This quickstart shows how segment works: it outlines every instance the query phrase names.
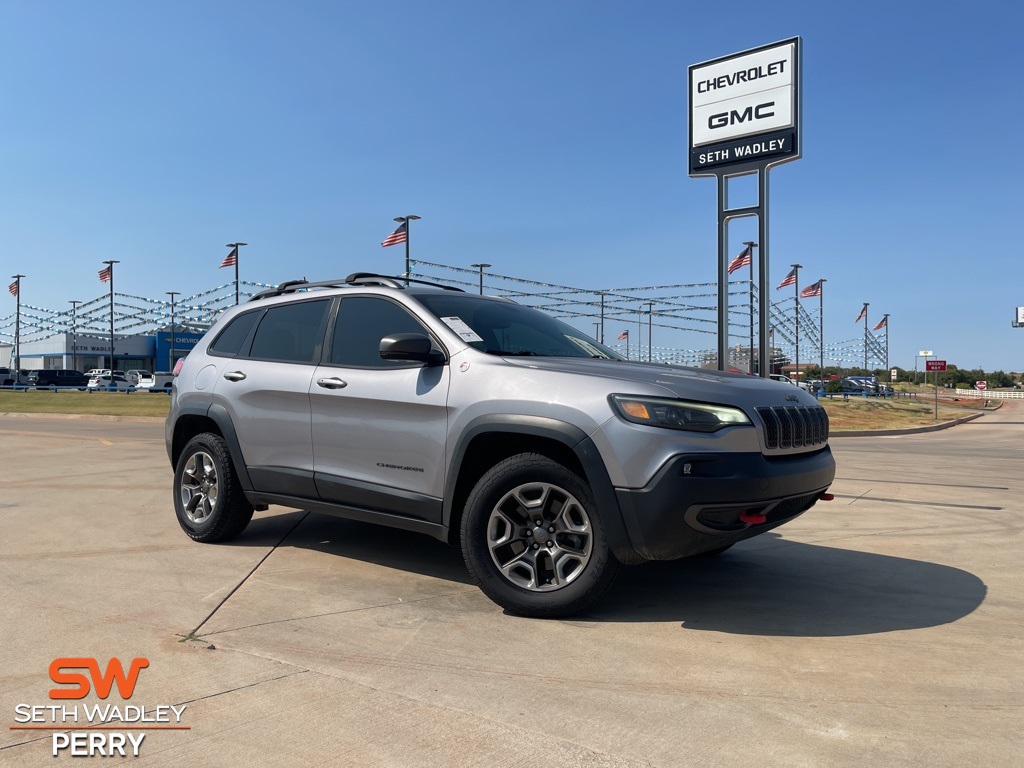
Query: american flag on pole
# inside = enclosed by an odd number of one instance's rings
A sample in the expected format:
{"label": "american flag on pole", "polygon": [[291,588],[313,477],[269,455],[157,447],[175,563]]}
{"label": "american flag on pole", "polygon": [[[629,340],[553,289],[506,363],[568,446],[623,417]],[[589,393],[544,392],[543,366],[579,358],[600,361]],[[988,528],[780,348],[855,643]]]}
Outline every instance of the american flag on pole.
{"label": "american flag on pole", "polygon": [[790,272],[776,288],[778,290],[788,286],[795,285],[797,281],[797,269],[793,268]]}
{"label": "american flag on pole", "polygon": [[18,282],[17,280],[11,283],[8,288],[10,293],[14,296],[18,296],[19,288]]}
{"label": "american flag on pole", "polygon": [[111,266],[109,265],[98,271],[99,278],[102,283],[110,282],[112,277],[112,273]]}
{"label": "american flag on pole", "polygon": [[629,336],[629,330],[625,330],[618,335],[617,339],[620,340],[628,340]]}
{"label": "american flag on pole", "polygon": [[237,265],[238,257],[238,246],[235,246],[227,255],[223,260],[219,267],[220,268],[232,267]]}
{"label": "american flag on pole", "polygon": [[800,298],[808,298],[821,296],[822,292],[822,281],[820,280],[803,289],[800,293]]}
{"label": "american flag on pole", "polygon": [[381,243],[382,247],[386,247],[406,242],[408,235],[408,222],[403,222]]}
{"label": "american flag on pole", "polygon": [[873,330],[877,331],[887,326],[887,317],[884,317],[877,325],[873,327]]}
{"label": "american flag on pole", "polygon": [[860,313],[857,317],[854,323],[858,323],[862,319],[866,317],[867,308],[867,304],[865,304],[862,309]]}
{"label": "american flag on pole", "polygon": [[728,267],[728,273],[731,274],[744,266],[748,266],[751,264],[752,256],[752,246],[747,246],[740,254],[731,261]]}

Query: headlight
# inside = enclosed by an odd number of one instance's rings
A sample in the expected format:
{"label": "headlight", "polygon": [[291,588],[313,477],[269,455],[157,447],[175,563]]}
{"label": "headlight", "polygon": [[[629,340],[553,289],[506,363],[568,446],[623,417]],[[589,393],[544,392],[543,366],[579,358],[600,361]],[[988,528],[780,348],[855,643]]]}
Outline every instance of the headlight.
{"label": "headlight", "polygon": [[679,400],[644,397],[633,397],[626,395],[611,395],[609,399],[618,415],[625,420],[636,424],[692,431],[711,432],[731,426],[751,425],[751,421],[741,410],[732,407]]}

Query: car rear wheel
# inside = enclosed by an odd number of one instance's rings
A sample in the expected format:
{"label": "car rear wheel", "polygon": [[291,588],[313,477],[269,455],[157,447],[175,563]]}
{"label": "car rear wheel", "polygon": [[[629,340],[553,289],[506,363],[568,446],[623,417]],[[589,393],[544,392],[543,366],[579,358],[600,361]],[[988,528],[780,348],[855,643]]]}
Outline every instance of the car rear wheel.
{"label": "car rear wheel", "polygon": [[552,459],[533,453],[515,455],[494,466],[481,478],[469,496],[462,522],[462,548],[468,569],[486,596],[513,614],[535,617],[560,617],[579,612],[601,597],[610,586],[620,566],[610,549],[600,515],[589,487],[577,474]]}
{"label": "car rear wheel", "polygon": [[188,536],[197,541],[211,543],[225,541],[237,536],[246,528],[253,514],[253,508],[246,499],[238,483],[227,445],[220,436],[212,433],[203,433],[190,440],[179,457],[174,476],[174,505],[179,524]]}

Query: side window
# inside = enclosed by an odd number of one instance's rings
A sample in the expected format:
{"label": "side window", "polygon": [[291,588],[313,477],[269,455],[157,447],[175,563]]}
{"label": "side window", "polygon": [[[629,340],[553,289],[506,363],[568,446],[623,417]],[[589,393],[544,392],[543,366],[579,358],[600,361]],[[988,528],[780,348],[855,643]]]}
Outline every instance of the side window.
{"label": "side window", "polygon": [[386,336],[398,333],[417,333],[429,335],[424,326],[402,307],[386,299],[373,297],[350,297],[342,298],[332,339],[330,363],[338,365],[364,367],[385,368],[408,365],[408,362],[383,360],[379,353],[380,340]]}
{"label": "side window", "polygon": [[315,363],[322,339],[322,327],[324,318],[330,305],[330,300],[317,300],[274,306],[267,310],[255,333],[249,357],[257,359],[303,363]]}
{"label": "side window", "polygon": [[241,314],[234,318],[218,336],[210,347],[209,352],[216,355],[233,357],[238,354],[241,345],[263,310],[258,310]]}

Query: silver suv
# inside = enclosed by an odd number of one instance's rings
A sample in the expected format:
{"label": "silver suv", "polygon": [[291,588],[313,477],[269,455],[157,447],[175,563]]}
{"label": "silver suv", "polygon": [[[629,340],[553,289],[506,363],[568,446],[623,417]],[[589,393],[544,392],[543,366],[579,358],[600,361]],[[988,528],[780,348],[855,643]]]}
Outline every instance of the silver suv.
{"label": "silver suv", "polygon": [[828,418],[814,398],[795,387],[742,375],[628,361],[574,328],[510,300],[467,294],[457,289],[358,272],[341,281],[284,283],[225,313],[186,358],[175,381],[166,429],[167,448],[174,471],[174,503],[179,524],[193,540],[223,542],[242,533],[255,510],[275,504],[422,532],[461,546],[469,571],[486,595],[513,614],[562,617],[585,608],[606,591],[621,564],[713,554],[793,519],[825,495],[836,471],[828,443]]}

